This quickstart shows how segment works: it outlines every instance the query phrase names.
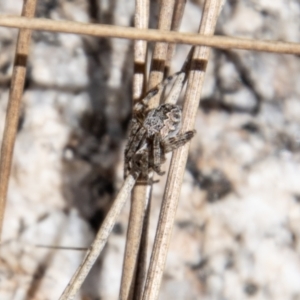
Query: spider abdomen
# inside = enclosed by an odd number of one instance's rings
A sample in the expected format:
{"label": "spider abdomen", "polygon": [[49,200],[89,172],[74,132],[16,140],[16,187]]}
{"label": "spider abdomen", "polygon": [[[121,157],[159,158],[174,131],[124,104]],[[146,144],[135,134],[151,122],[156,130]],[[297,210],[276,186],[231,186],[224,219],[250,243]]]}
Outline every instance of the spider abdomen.
{"label": "spider abdomen", "polygon": [[157,133],[160,133],[162,139],[176,135],[179,132],[181,124],[181,115],[182,113],[180,108],[178,105],[168,104],[163,104],[156,108],[157,109],[150,110],[143,124],[144,127],[147,131],[147,136],[149,137]]}

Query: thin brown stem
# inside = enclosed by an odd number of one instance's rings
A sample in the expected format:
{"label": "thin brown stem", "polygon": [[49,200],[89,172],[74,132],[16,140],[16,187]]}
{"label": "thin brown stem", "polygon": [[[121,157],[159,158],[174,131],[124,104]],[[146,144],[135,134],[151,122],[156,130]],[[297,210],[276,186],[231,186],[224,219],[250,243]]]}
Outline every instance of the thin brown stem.
{"label": "thin brown stem", "polygon": [[70,33],[97,36],[101,37],[120,38],[138,40],[144,40],[151,41],[195,45],[201,45],[223,49],[239,49],[257,51],[261,51],[277,53],[294,54],[300,54],[300,44],[289,42],[266,41],[220,36],[206,36],[197,34],[163,31],[151,29],[139,29],[128,27],[94,24],[84,24],[79,22],[65,21],[56,21],[39,18],[40,19],[32,19],[21,17],[0,16],[0,26],[16,28],[23,28],[35,30],[52,31],[57,32]]}
{"label": "thin brown stem", "polygon": [[[178,31],[180,27],[184,11],[186,2],[186,0],[177,0],[175,6],[172,22],[171,29],[173,31]],[[168,75],[169,73],[170,68],[171,60],[174,54],[175,50],[176,44],[172,43],[168,45],[167,54],[165,65],[165,75]]]}
{"label": "thin brown stem", "polygon": [[[146,65],[147,61],[147,42],[143,40],[135,40],[134,45],[134,66],[133,89],[133,101],[139,100],[146,91],[147,75],[146,77],[147,67]],[[148,28],[149,18],[149,0],[136,0],[135,17],[135,28],[144,29]]]}
{"label": "thin brown stem", "polygon": [[[182,182],[187,158],[189,145],[187,144],[174,152],[171,163],[160,215],[159,222],[148,272],[143,300],[154,300],[158,298],[159,291],[161,283],[174,221]],[[187,91],[183,113],[184,123],[182,128],[183,132],[193,129],[195,120],[196,113],[199,102],[205,71],[209,55],[209,48],[205,47],[199,47],[195,49],[192,64],[192,71],[189,72]],[[199,33],[206,35],[213,35],[216,23],[220,8],[220,0],[206,0],[203,15],[201,22]]]}
{"label": "thin brown stem", "polygon": [[[154,87],[161,82],[162,82],[164,75],[165,62],[167,57],[168,44],[164,42],[157,42],[155,45],[151,65],[151,70],[149,78],[148,86],[148,90]],[[171,28],[172,20],[173,19],[169,17],[172,16],[174,11],[175,0],[161,0],[160,5],[160,11],[158,25],[159,30],[169,31]],[[149,104],[150,109],[157,107],[159,105],[159,101],[161,94],[157,93],[151,100]]]}
{"label": "thin brown stem", "polygon": [[[140,252],[142,235],[147,236],[147,230],[143,235],[144,220],[145,220],[147,208],[149,204],[150,192],[150,187],[151,186],[137,183],[134,188],[132,194],[132,198],[130,216],[127,234],[126,249],[125,249],[123,269],[122,279],[120,293],[120,300],[136,299],[136,291],[141,289],[144,283],[146,263],[146,252],[143,252],[142,257]],[[139,273],[139,279],[137,282],[136,273]]]}
{"label": "thin brown stem", "polygon": [[[143,252],[145,255],[140,255],[141,238],[143,230],[144,219],[146,208],[148,204],[149,194],[148,189],[137,184],[134,187],[132,192],[130,214],[127,233],[126,245],[125,249],[121,283],[119,300],[126,300],[133,299],[137,289],[137,285],[144,283],[145,272],[138,271],[141,278],[136,283],[136,273],[138,268],[143,269],[146,267],[146,252]],[[146,91],[146,86],[147,78],[146,74],[147,70],[147,42],[142,40],[136,40],[134,43],[134,65],[133,88],[133,102],[140,100]],[[149,0],[136,0],[135,15],[134,19],[136,28],[148,28],[149,18]]]}
{"label": "thin brown stem", "polygon": [[[120,295],[120,299],[140,299],[142,294],[146,272],[148,228],[149,223],[144,221],[149,219],[149,208],[151,200],[151,194],[152,184],[139,184],[139,180],[137,185],[136,185],[132,194],[131,211],[126,245],[122,279]],[[158,25],[159,29],[169,29],[171,22],[166,22],[168,14],[172,11],[174,4],[167,1],[162,1],[160,9],[160,13]],[[134,81],[134,99],[138,98],[139,99],[143,94],[141,83],[145,83],[146,82]],[[167,49],[167,44],[160,43],[155,45],[153,57],[157,57],[160,56],[163,47]],[[148,86],[154,85],[158,84],[161,80],[153,77],[153,70],[152,70],[149,81]],[[138,22],[139,28],[145,28],[145,24],[140,21],[147,18],[148,22],[149,15],[141,17],[138,17],[139,23]],[[144,58],[146,64],[146,57],[141,57],[138,52],[136,54],[140,60]],[[139,15],[146,12],[144,10],[135,12]],[[135,50],[144,50],[140,43],[140,49],[135,47]],[[149,105],[158,105],[156,100]],[[142,9],[138,4],[136,8],[138,10]],[[143,240],[144,244],[142,246],[140,241]],[[161,57],[165,60],[165,54]],[[134,79],[140,80],[140,76]],[[138,273],[138,279],[136,276]]]}
{"label": "thin brown stem", "polygon": [[[148,201],[147,204],[144,215],[142,233],[140,243],[139,255],[137,269],[136,274],[136,278],[134,295],[133,299],[135,300],[139,300],[142,298],[144,287],[146,275],[147,267],[148,240],[149,232],[149,228],[151,205],[151,201]],[[151,200],[151,189],[150,187],[147,191],[149,194],[146,195],[145,199],[149,200],[150,198]]]}
{"label": "thin brown stem", "polygon": [[82,263],[77,270],[73,276],[69,284],[64,291],[59,300],[69,300],[74,299],[77,293],[89,272],[103,249],[112,230],[117,218],[119,215],[127,199],[128,199],[132,189],[136,181],[137,176],[128,175],[121,188],[101,226],[95,238]]}
{"label": "thin brown stem", "polygon": [[[31,30],[27,29],[21,29],[18,36],[13,70],[10,91],[10,92],[3,137],[0,161],[0,241],[1,239],[2,229],[6,203],[7,193],[12,162],[13,153],[20,113],[21,100],[23,92],[26,73],[27,58],[29,53],[31,37]],[[36,6],[36,0],[27,0],[24,4],[22,14],[22,16],[27,17],[28,19],[34,17]]]}

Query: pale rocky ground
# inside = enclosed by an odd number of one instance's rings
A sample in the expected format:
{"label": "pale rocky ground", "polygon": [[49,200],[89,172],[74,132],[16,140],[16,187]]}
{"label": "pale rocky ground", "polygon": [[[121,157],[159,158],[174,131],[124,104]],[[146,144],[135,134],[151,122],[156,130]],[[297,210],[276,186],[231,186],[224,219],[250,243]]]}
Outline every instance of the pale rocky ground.
{"label": "pale rocky ground", "polygon": [[[242,51],[213,50],[209,64],[206,81],[196,123],[197,134],[192,144],[163,282],[159,299],[187,300],[300,299],[300,225],[300,84],[300,62],[298,56]],[[46,299],[53,300],[58,298],[83,256],[81,251],[36,248],[35,244],[85,247],[89,245],[122,181],[122,157],[131,107],[132,45],[129,41],[40,32],[34,32],[20,123],[15,149],[6,213],[0,264],[0,300]],[[300,0],[232,0],[226,2],[218,23],[217,34],[221,34],[253,38],[300,42]],[[39,1],[37,15],[49,18],[131,26],[135,1],[59,0]],[[91,273],[77,299],[118,300],[118,294],[129,208],[128,202],[101,258]],[[3,129],[17,30],[0,28],[0,133]],[[182,31],[196,32],[199,24],[202,1],[187,2]],[[162,196],[165,177],[154,188],[150,238],[153,239]],[[7,1],[0,0],[0,13],[20,14],[22,0]],[[179,69],[189,48],[181,45],[177,50],[173,65],[174,72]],[[156,24],[154,16],[150,24]]]}

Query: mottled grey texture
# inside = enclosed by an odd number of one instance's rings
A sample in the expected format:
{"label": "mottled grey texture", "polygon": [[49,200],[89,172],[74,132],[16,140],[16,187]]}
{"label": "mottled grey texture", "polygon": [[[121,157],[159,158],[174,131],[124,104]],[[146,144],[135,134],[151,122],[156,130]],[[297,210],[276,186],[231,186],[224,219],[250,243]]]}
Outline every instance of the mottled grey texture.
{"label": "mottled grey texture", "polygon": [[[300,299],[300,264],[299,260],[300,220],[300,62],[298,56],[231,50],[213,50],[208,66],[205,84],[195,126],[197,132],[192,142],[161,292],[160,299],[187,300]],[[95,230],[99,225],[123,179],[123,158],[127,127],[131,115],[132,45],[128,40],[104,39],[56,33],[34,32],[19,128],[15,149],[4,227],[4,243],[1,247],[0,276],[0,299],[32,299],[36,300],[57,299],[84,255],[81,251],[44,249],[31,246],[38,244],[84,247],[89,245]],[[227,1],[220,17],[216,33],[251,38],[300,42],[300,6],[298,0],[242,0]],[[40,0],[37,15],[42,17],[131,26],[135,1],[84,1]],[[97,265],[93,269],[82,290],[82,296],[107,300],[118,299],[118,293],[129,210],[129,203],[121,216]],[[3,129],[17,30],[0,28],[0,133]],[[196,32],[198,28],[202,1],[188,1],[181,31]],[[153,240],[165,182],[163,175],[154,186],[149,239]],[[188,46],[178,46],[173,60],[171,73],[180,70],[189,50]],[[22,0],[9,1],[0,0],[0,13],[20,14]],[[155,12],[151,18],[151,25],[156,24]]]}

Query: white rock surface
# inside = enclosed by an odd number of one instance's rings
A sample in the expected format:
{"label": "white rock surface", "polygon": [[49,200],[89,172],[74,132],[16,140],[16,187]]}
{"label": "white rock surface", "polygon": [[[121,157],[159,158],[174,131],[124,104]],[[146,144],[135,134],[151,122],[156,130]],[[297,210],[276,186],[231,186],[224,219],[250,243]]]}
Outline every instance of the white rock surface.
{"label": "white rock surface", "polygon": [[[300,89],[299,85],[300,63],[297,56],[233,50],[229,51],[214,50],[211,55],[201,104],[197,113],[196,126],[197,134],[193,139],[160,295],[160,299],[215,300],[223,299],[238,300],[248,299],[263,300],[300,299],[300,262],[299,258],[300,218]],[[0,299],[57,300],[84,255],[82,251],[39,248],[34,245],[45,245],[73,247],[88,247],[112,200],[122,181],[122,158],[125,139],[125,130],[131,109],[132,45],[126,40],[96,38],[45,32],[34,32],[20,122],[16,143],[4,224],[3,240],[0,257]],[[218,24],[217,33],[250,38],[280,40],[299,42],[300,3],[296,0],[227,1]],[[102,255],[86,281],[77,299],[118,299],[119,288],[129,209],[128,203],[123,211]],[[39,2],[37,13],[39,17],[131,26],[135,1],[124,2],[94,1],[95,7],[89,7],[93,1],[47,1]],[[0,133],[3,129],[17,31],[13,29],[0,28]],[[181,31],[197,32],[203,1],[188,1]],[[154,186],[151,220],[150,239],[154,238],[165,178]],[[20,14],[22,1],[0,1],[0,12],[7,14]],[[190,48],[179,45],[172,64],[173,72],[179,69]]]}

